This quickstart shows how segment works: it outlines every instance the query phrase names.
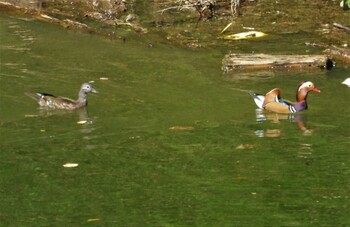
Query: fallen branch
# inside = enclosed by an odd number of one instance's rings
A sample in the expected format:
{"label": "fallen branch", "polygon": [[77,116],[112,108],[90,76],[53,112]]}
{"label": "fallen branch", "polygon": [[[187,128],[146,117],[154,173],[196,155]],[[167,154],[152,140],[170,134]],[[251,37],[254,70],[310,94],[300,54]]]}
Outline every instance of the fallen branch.
{"label": "fallen branch", "polygon": [[350,32],[350,28],[337,23],[333,23],[333,27],[340,29],[342,29],[348,32]]}
{"label": "fallen branch", "polygon": [[179,2],[177,6],[173,6],[157,11],[157,12],[162,14],[166,11],[174,9],[178,10],[178,11],[195,9],[200,15],[200,18],[211,18],[214,14],[214,9],[216,0],[190,0],[186,1],[180,0],[176,2]]}
{"label": "fallen branch", "polygon": [[157,11],[157,12],[162,14],[166,11],[170,10],[175,9],[180,11],[185,10],[193,9],[195,7],[192,5],[183,5],[181,6],[174,6],[170,7],[160,10]]}

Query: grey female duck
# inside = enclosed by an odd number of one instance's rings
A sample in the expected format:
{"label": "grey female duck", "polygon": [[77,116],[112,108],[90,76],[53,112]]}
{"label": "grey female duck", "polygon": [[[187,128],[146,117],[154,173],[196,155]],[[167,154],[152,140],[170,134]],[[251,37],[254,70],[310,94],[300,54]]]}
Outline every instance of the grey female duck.
{"label": "grey female duck", "polygon": [[72,110],[87,106],[87,97],[88,93],[92,92],[93,93],[99,93],[93,88],[92,84],[88,83],[83,83],[79,92],[79,96],[77,100],[73,100],[65,97],[60,97],[49,94],[43,93],[34,93],[36,94],[29,93],[25,93],[25,96],[26,95],[33,99],[42,107],[53,109],[61,109]]}

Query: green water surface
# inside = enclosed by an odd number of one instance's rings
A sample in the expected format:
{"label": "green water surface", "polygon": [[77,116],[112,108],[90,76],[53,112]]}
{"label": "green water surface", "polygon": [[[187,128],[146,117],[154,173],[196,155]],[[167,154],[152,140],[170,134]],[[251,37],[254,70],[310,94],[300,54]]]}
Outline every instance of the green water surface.
{"label": "green water surface", "polygon": [[[350,89],[340,84],[350,73],[349,68],[337,67],[332,70],[252,72],[241,76],[237,73],[226,75],[220,69],[224,52],[208,49],[192,51],[164,45],[153,39],[151,48],[143,37],[132,34],[125,40],[110,40],[96,36],[71,32],[59,27],[30,19],[1,14],[0,129],[0,202],[0,226],[269,226],[350,226],[349,213],[349,155],[350,137],[349,126],[350,114],[349,101]],[[281,87],[284,98],[293,99],[297,84],[303,80],[312,80],[322,92],[309,94],[309,110],[295,116],[264,115],[258,112],[247,91],[266,92],[275,87]],[[40,91],[75,98],[83,81],[92,81],[99,94],[89,96],[89,108],[71,112],[43,110],[23,93]],[[269,38],[265,42],[249,41],[262,51]],[[64,163],[78,163],[77,168],[63,168]],[[99,80],[102,76],[109,80]],[[77,124],[84,119],[85,124]]]}

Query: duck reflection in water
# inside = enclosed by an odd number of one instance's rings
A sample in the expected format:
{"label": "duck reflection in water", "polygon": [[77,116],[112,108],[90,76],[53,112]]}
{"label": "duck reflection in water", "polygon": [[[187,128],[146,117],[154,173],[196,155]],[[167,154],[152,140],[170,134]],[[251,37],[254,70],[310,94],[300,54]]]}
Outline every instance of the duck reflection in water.
{"label": "duck reflection in water", "polygon": [[53,117],[57,116],[61,117],[72,114],[76,115],[78,120],[73,122],[75,124],[83,125],[82,126],[80,131],[83,133],[88,133],[92,132],[95,128],[93,127],[94,123],[94,119],[89,117],[88,112],[86,107],[81,108],[76,110],[49,109],[40,107],[37,114],[28,114],[24,116],[27,117]]}
{"label": "duck reflection in water", "polygon": [[[283,121],[295,122],[300,130],[302,131],[303,135],[312,135],[313,131],[313,130],[307,128],[305,123],[305,119],[303,115],[301,114],[282,114],[270,112],[265,111],[261,109],[256,109],[256,121],[258,122],[269,121],[277,124],[282,122]],[[282,133],[282,129],[276,128],[274,129],[259,130],[255,131],[255,133],[258,137],[280,137]]]}

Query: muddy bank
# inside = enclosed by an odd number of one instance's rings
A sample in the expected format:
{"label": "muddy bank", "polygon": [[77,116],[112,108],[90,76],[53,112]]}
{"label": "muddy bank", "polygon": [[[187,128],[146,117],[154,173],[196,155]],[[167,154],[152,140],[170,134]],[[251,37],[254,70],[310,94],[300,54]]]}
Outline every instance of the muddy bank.
{"label": "muddy bank", "polygon": [[[35,18],[60,25],[70,29],[107,36],[112,39],[125,39],[125,35],[131,33],[146,37],[155,36],[169,43],[192,49],[203,48],[227,48],[227,52],[231,50],[241,52],[250,51],[249,49],[236,45],[235,41],[221,39],[222,35],[233,34],[249,30],[261,31],[271,36],[275,35],[288,36],[303,34],[310,37],[308,43],[317,43],[324,47],[333,45],[348,50],[350,37],[349,31],[332,26],[336,23],[349,27],[349,11],[344,11],[339,5],[339,0],[318,0],[307,2],[302,0],[290,1],[272,1],[264,0],[256,1],[252,0],[240,1],[239,7],[233,8],[232,1],[227,0],[207,1],[192,1],[158,0],[143,1],[131,0],[35,0],[31,1],[25,0],[7,0],[0,3],[0,10],[16,13],[26,14]],[[283,52],[285,47],[281,46],[280,53],[285,54],[293,54]],[[320,48],[314,52],[322,52],[324,48]],[[300,42],[299,49],[306,45]],[[195,5],[200,2],[204,4]]]}
{"label": "muddy bank", "polygon": [[117,23],[122,23],[121,18],[128,10],[124,0],[109,1],[105,0],[95,0],[81,1],[77,0],[69,1],[61,0],[57,1],[53,0],[35,0],[31,1],[25,0],[7,0],[0,2],[0,10],[15,13],[23,14],[51,23],[57,24],[69,29],[85,32],[93,33],[112,37],[115,32],[115,27]]}

